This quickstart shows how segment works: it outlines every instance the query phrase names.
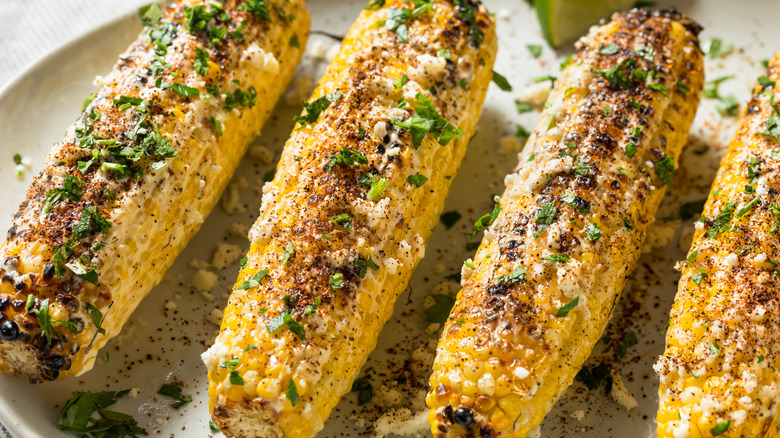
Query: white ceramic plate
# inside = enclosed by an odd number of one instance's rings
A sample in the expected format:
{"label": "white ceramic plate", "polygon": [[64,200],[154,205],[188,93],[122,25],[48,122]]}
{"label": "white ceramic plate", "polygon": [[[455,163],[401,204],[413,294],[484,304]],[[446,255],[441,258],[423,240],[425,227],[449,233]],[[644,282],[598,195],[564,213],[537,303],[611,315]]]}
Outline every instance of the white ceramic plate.
{"label": "white ceramic plate", "polygon": [[[272,169],[292,126],[292,118],[326,64],[327,53],[336,50],[334,40],[314,34],[287,101],[281,103],[257,143],[274,151],[273,164],[247,158],[236,173],[247,180],[251,188],[238,191],[247,212],[229,216],[218,206],[161,282],[137,310],[121,334],[104,348],[108,361],[99,360],[90,373],[63,381],[36,385],[6,376],[0,377],[0,419],[17,437],[60,436],[56,424],[60,407],[77,390],[100,391],[139,388],[138,397],[121,400],[115,409],[132,414],[150,434],[183,437],[209,434],[205,368],[198,357],[212,341],[216,328],[204,316],[223,303],[239,268],[232,266],[218,272],[221,282],[212,292],[216,299],[210,302],[189,285],[195,270],[187,265],[193,259],[209,261],[218,241],[248,246],[246,239],[227,233],[233,222],[252,223],[260,204],[259,188],[264,174]],[[392,318],[363,371],[376,390],[373,401],[357,408],[355,394],[346,395],[331,417],[320,437],[370,435],[373,421],[389,408],[418,407],[433,350],[424,346],[435,342],[437,333],[427,334],[423,300],[436,288],[458,287],[441,283],[472,254],[465,248],[472,222],[491,208],[490,195],[503,192],[503,177],[515,166],[515,153],[500,154],[500,138],[513,134],[518,123],[532,129],[538,113],[516,114],[513,98],[536,77],[557,73],[559,63],[569,52],[555,52],[545,45],[532,10],[521,0],[486,0],[488,7],[497,14],[500,48],[496,70],[506,76],[516,91],[507,93],[492,87],[486,100],[483,116],[461,171],[456,178],[445,211],[458,210],[464,217],[451,229],[437,228],[408,291],[400,298]],[[598,437],[654,437],[657,380],[650,366],[663,348],[661,333],[676,289],[675,261],[682,258],[690,238],[691,222],[676,220],[681,203],[705,197],[724,146],[734,126],[733,118],[722,118],[714,110],[715,101],[703,101],[682,166],[658,216],[660,220],[649,240],[658,248],[641,258],[607,332],[613,341],[608,345],[600,344],[587,364],[592,366],[604,360],[621,374],[640,406],[628,413],[600,389],[592,392],[576,381],[542,425],[543,437],[575,436]],[[0,200],[0,230],[6,229],[33,176],[41,169],[45,153],[78,115],[82,100],[93,91],[93,77],[109,72],[116,58],[136,36],[142,25],[134,14],[105,25],[54,52],[0,91],[0,185],[6,188]],[[717,37],[735,44],[735,53],[722,60],[706,60],[709,79],[726,74],[738,75],[721,86],[722,94],[734,93],[744,103],[757,76],[762,75],[760,62],[780,49],[780,28],[773,23],[780,15],[780,3],[757,0],[659,1],[661,7],[675,6],[703,24],[702,42]],[[313,29],[342,35],[366,3],[362,1],[309,1]],[[184,393],[192,395],[195,401],[177,412],[169,407],[170,400],[155,393],[163,383],[175,380],[185,381]],[[17,152],[32,159],[32,170],[18,180],[11,157]],[[628,349],[624,359],[616,358],[621,337],[633,331],[640,343]],[[526,44],[544,44],[541,59],[534,59],[525,48]],[[390,400],[382,385],[401,394],[401,400]],[[175,309],[165,310],[168,302],[175,303]]]}

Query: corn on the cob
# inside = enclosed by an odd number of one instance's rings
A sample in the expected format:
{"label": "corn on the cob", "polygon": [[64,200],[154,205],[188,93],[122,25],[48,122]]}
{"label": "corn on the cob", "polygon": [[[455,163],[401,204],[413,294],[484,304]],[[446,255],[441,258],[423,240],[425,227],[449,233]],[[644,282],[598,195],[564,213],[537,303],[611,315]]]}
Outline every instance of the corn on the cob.
{"label": "corn on the cob", "polygon": [[0,339],[0,371],[25,375],[32,381],[50,380],[89,371],[100,347],[118,333],[140,301],[160,279],[212,209],[252,138],[257,134],[293,74],[308,35],[308,16],[301,0],[203,2],[198,0],[181,0],[161,9],[153,5],[145,10],[144,19],[148,25],[121,58],[75,123],[46,157],[44,170],[33,182],[0,250]]}
{"label": "corn on the cob", "polygon": [[427,402],[431,408],[429,418],[434,436],[526,436],[544,417],[572,381],[604,329],[614,305],[638,257],[648,224],[652,221],[667,186],[671,183],[676,163],[696,110],[703,81],[701,52],[697,44],[698,26],[677,13],[636,10],[613,16],[611,23],[595,28],[579,44],[579,50],[558,79],[515,172],[506,178],[507,188],[500,200],[500,213],[487,231],[473,261],[464,264],[462,288],[439,341]]}
{"label": "corn on the cob", "polygon": [[696,231],[688,257],[679,264],[682,274],[666,334],[666,350],[654,367],[660,376],[658,423],[658,437],[780,437],[780,375],[776,369],[780,356],[780,286],[778,265],[780,257],[780,195],[777,190],[780,185],[780,108],[776,102],[780,103],[780,55],[770,65],[768,76],[761,79],[724,157],[704,209],[702,219],[696,223]]}
{"label": "corn on the cob", "polygon": [[216,343],[203,356],[209,372],[209,393],[213,419],[227,435],[308,437],[318,432],[342,395],[347,392],[391,313],[395,302],[424,253],[425,244],[438,220],[451,180],[463,158],[468,140],[480,115],[496,51],[494,22],[476,0],[390,0],[374,3],[363,11],[344,39],[341,50],[321,80],[284,149],[275,178],[265,186],[260,216],[250,232],[252,246],[229,301]]}

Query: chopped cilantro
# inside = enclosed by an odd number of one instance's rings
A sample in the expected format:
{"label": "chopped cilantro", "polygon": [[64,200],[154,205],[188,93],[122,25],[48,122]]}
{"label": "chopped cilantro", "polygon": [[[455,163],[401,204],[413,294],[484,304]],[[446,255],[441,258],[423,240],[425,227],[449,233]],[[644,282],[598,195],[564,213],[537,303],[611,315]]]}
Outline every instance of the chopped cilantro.
{"label": "chopped cilantro", "polygon": [[709,343],[709,351],[716,356],[720,355],[721,352],[716,342],[711,340]]}
{"label": "chopped cilantro", "polygon": [[66,175],[62,188],[49,190],[46,193],[47,198],[44,205],[44,212],[48,213],[53,205],[64,199],[70,200],[74,202],[80,200],[83,195],[83,190],[85,183],[80,179],[71,175]]}
{"label": "chopped cilantro", "polygon": [[289,260],[291,256],[295,254],[295,249],[292,243],[293,242],[288,242],[284,248],[284,252],[282,258],[282,266],[285,266]]}
{"label": "chopped cilantro", "polygon": [[174,383],[172,384],[164,384],[157,392],[158,394],[167,396],[178,400],[170,405],[177,410],[189,403],[193,400],[191,395],[182,395],[182,391],[183,389],[181,383]]}
{"label": "chopped cilantro", "polygon": [[722,234],[728,230],[733,214],[733,210],[737,203],[736,201],[731,201],[725,205],[716,219],[714,220],[712,225],[706,234],[708,238],[714,238]]}
{"label": "chopped cilantro", "polygon": [[585,226],[586,239],[590,241],[595,241],[602,237],[602,232],[597,224],[590,222]]}
{"label": "chopped cilantro", "polygon": [[415,97],[419,104],[414,105],[416,114],[405,121],[391,121],[391,123],[409,131],[411,135],[414,147],[418,148],[422,143],[423,138],[429,133],[433,134],[434,138],[443,146],[448,144],[455,137],[461,137],[464,135],[463,131],[451,124],[439,114],[433,106],[432,101],[424,96],[422,93],[418,92]]}
{"label": "chopped cilantro", "polygon": [[379,271],[379,266],[373,261],[371,256],[369,254],[366,261],[359,257],[355,258],[353,264],[359,268],[359,278],[365,278],[366,273],[368,268],[370,268],[375,271]]}
{"label": "chopped cilantro", "polygon": [[294,121],[302,125],[301,127],[306,124],[313,124],[319,117],[322,112],[329,107],[331,103],[338,101],[343,95],[337,91],[320,97],[309,103],[304,101],[303,103],[305,114],[294,117]]}
{"label": "chopped cilantro", "polygon": [[493,82],[503,91],[512,91],[512,87],[504,76],[494,71],[493,72]]}
{"label": "chopped cilantro", "polygon": [[[268,268],[259,271],[255,274],[248,280],[243,282],[243,283],[236,287],[236,290],[245,290],[253,288],[258,286],[262,280],[266,277],[269,272]],[[242,259],[243,264],[244,263],[246,258]]]}
{"label": "chopped cilantro", "polygon": [[305,340],[304,327],[303,325],[294,319],[288,311],[283,311],[281,314],[271,320],[266,326],[269,333],[273,333],[283,326],[287,326],[288,330],[300,338],[301,340]]}
{"label": "chopped cilantro", "polygon": [[731,420],[725,420],[718,423],[714,427],[710,429],[710,433],[711,433],[713,437],[718,436],[724,433],[729,429],[731,422]]}
{"label": "chopped cilantro", "polygon": [[663,95],[668,97],[668,95],[667,91],[668,91],[667,87],[662,84],[656,83],[655,84],[651,84],[647,86],[652,90],[660,92]]}
{"label": "chopped cilantro", "polygon": [[554,200],[548,202],[543,205],[537,210],[536,215],[535,223],[542,225],[551,225],[554,221],[557,214],[557,209]]}
{"label": "chopped cilantro", "polygon": [[672,185],[674,175],[675,171],[675,167],[674,157],[664,153],[661,161],[655,163],[655,169],[657,174],[663,185],[670,186]]}
{"label": "chopped cilantro", "polygon": [[458,211],[455,210],[442,213],[440,217],[440,221],[445,225],[446,229],[450,229],[461,219],[462,215]]}
{"label": "chopped cilantro", "polygon": [[497,202],[490,213],[484,215],[477,220],[474,224],[475,229],[472,233],[472,237],[473,236],[480,231],[486,228],[492,224],[498,216],[500,212],[500,206]]}
{"label": "chopped cilantro", "polygon": [[617,352],[617,356],[619,359],[623,359],[627,353],[627,349],[638,344],[638,340],[636,335],[632,330],[623,336],[622,340]]}
{"label": "chopped cilantro", "polygon": [[103,313],[93,305],[90,303],[86,303],[86,307],[87,307],[90,313],[93,323],[97,329],[97,333],[102,334],[106,334],[105,330],[101,325],[103,318]]}
{"label": "chopped cilantro", "polygon": [[341,151],[328,157],[328,162],[326,165],[326,171],[330,172],[335,165],[349,166],[353,166],[356,164],[367,164],[368,161],[365,155],[356,150],[351,150],[343,146]]}
{"label": "chopped cilantro", "polygon": [[446,295],[441,294],[437,294],[433,296],[435,303],[429,307],[425,309],[426,321],[430,323],[437,323],[442,324],[446,322],[451,310],[455,303],[455,299]]}
{"label": "chopped cilantro", "polygon": [[618,45],[614,43],[605,46],[603,43],[600,43],[598,47],[598,52],[603,55],[612,55],[617,53],[619,49]]}
{"label": "chopped cilantro", "polygon": [[570,256],[569,256],[565,254],[551,254],[543,258],[545,260],[561,263],[566,263],[570,260]]}
{"label": "chopped cilantro", "polygon": [[524,113],[533,111],[533,106],[527,103],[523,102],[518,99],[515,99],[515,105],[517,112],[521,114]]}
{"label": "chopped cilantro", "polygon": [[[57,426],[59,430],[78,433],[86,437],[137,437],[141,435],[147,435],[146,431],[138,426],[133,416],[106,409],[115,404],[117,400],[128,394],[129,390],[117,391],[119,392],[110,391],[95,393],[78,391],[68,400],[61,410]],[[97,418],[93,417],[96,412],[100,416]]]}
{"label": "chopped cilantro", "polygon": [[628,141],[625,147],[625,152],[627,157],[631,158],[636,154],[637,150],[635,143],[632,141]]}
{"label": "chopped cilantro", "polygon": [[563,306],[556,312],[555,317],[566,317],[572,309],[574,309],[578,304],[580,295],[578,294],[574,299],[565,305]]}
{"label": "chopped cilantro", "polygon": [[719,38],[713,38],[710,42],[709,48],[707,52],[711,59],[715,59],[723,57],[733,52],[734,48],[732,44]]}
{"label": "chopped cilantro", "polygon": [[358,392],[358,406],[364,405],[370,401],[373,396],[373,388],[369,381],[364,377],[360,377],[353,382],[351,390],[353,392]]}
{"label": "chopped cilantro", "polygon": [[345,228],[352,228],[352,218],[348,214],[344,213],[342,214],[333,216],[329,218],[329,221],[335,223],[344,227]]}
{"label": "chopped cilantro", "polygon": [[300,398],[294,379],[290,378],[287,385],[286,398],[291,402],[292,406],[296,405],[300,402]]}
{"label": "chopped cilantro", "polygon": [[749,202],[742,208],[737,212],[736,217],[741,217],[747,213],[751,210],[760,202],[760,198],[756,197]]}
{"label": "chopped cilantro", "polygon": [[152,3],[147,5],[141,6],[138,10],[139,15],[144,26],[154,26],[161,20],[162,16],[162,11],[158,3]]}
{"label": "chopped cilantro", "polygon": [[408,76],[407,76],[404,74],[399,80],[393,83],[394,88],[396,88],[398,89],[403,87],[409,80]]}
{"label": "chopped cilantro", "polygon": [[205,76],[210,68],[208,61],[209,61],[209,52],[197,46],[196,50],[196,54],[194,63],[194,67],[197,73],[201,76]]}
{"label": "chopped cilantro", "polygon": [[543,49],[542,45],[530,44],[526,44],[526,47],[528,51],[534,58],[538,58],[541,54]]}
{"label": "chopped cilantro", "polygon": [[504,274],[498,277],[497,280],[500,284],[514,284],[526,280],[526,276],[527,272],[521,265],[517,265],[513,270],[513,271],[507,274]]}
{"label": "chopped cilantro", "polygon": [[337,273],[329,276],[329,287],[332,289],[342,289],[344,285],[344,278],[342,273]]}
{"label": "chopped cilantro", "polygon": [[407,183],[416,186],[418,189],[428,181],[428,178],[423,175],[417,174],[415,175],[411,175],[407,177]]}

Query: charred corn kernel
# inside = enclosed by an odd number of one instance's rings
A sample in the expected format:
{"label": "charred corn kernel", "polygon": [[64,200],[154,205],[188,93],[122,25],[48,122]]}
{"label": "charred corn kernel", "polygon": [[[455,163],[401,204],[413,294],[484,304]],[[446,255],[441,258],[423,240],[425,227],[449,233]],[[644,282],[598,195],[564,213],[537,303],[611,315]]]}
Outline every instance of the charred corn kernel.
{"label": "charred corn kernel", "polygon": [[697,228],[688,257],[678,265],[682,272],[666,335],[666,350],[654,367],[660,376],[658,422],[658,437],[780,437],[780,375],[777,370],[780,360],[780,272],[777,265],[780,258],[780,194],[780,111],[780,54],[770,64],[767,75],[761,78],[725,154]]}
{"label": "charred corn kernel", "polygon": [[[703,80],[702,57],[697,38],[698,26],[677,12],[650,12],[640,9],[614,16],[611,22],[594,29],[578,43],[579,51],[559,77],[516,171],[506,178],[507,189],[500,200],[500,212],[480,243],[472,270],[464,270],[462,288],[440,338],[427,403],[431,408],[432,432],[435,437],[496,436],[524,437],[537,426],[570,384],[603,331],[627,277],[635,265],[647,229],[673,176],[674,169],[698,105]],[[494,398],[497,404],[481,403],[468,410],[434,395],[454,370],[460,370],[466,380],[449,388],[455,394]],[[493,357],[500,359],[491,384],[480,374]],[[468,414],[474,421],[457,421],[449,412]]]}
{"label": "charred corn kernel", "polygon": [[[240,1],[213,2],[178,0],[163,8],[159,22],[150,22],[112,70],[77,121],[46,157],[44,170],[33,182],[0,249],[0,370],[37,381],[50,380],[89,371],[101,347],[119,332],[143,297],[156,285],[214,206],[250,142],[258,132],[292,76],[303,51],[288,44],[295,34],[302,48],[308,32],[308,17],[301,0],[272,0],[266,5],[285,15],[266,15],[256,2]],[[208,55],[208,72],[194,59],[197,48]],[[220,32],[227,30],[226,36],[216,39],[209,30]],[[25,308],[28,293],[33,295],[31,306]]]}
{"label": "charred corn kernel", "polygon": [[[211,418],[227,435],[309,437],[319,431],[375,346],[380,329],[390,316],[395,302],[424,253],[425,244],[438,220],[450,182],[464,155],[468,140],[480,115],[485,94],[491,79],[496,47],[494,21],[478,1],[420,1],[388,0],[364,10],[344,39],[340,51],[315,90],[284,149],[275,178],[265,186],[260,216],[250,232],[251,245],[246,263],[233,290],[215,344],[202,356],[209,370]],[[220,372],[226,366],[240,376],[251,370],[274,384],[275,392],[258,385],[256,398],[247,393],[237,397],[223,389],[230,375]],[[472,388],[462,394],[477,394],[476,382],[468,382]],[[246,344],[258,346],[245,352]]]}

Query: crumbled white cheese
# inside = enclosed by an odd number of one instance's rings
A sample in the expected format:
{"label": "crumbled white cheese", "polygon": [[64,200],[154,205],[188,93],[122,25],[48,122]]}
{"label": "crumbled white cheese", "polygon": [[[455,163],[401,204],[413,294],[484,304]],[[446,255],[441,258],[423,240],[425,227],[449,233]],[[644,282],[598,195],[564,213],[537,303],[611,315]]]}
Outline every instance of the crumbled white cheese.
{"label": "crumbled white cheese", "polygon": [[572,412],[571,417],[581,422],[583,421],[585,417],[585,413],[584,410],[580,410],[582,409],[578,410],[574,410],[576,411]]}
{"label": "crumbled white cheese", "polygon": [[135,387],[131,389],[128,394],[131,398],[136,398],[138,397],[140,393],[140,389],[136,387]]}
{"label": "crumbled white cheese", "polygon": [[741,409],[731,413],[730,416],[738,426],[740,423],[744,422],[747,417],[747,411]]}
{"label": "crumbled white cheese", "polygon": [[253,43],[242,53],[241,62],[247,62],[251,64],[261,71],[270,73],[274,75],[279,73],[279,63],[272,52],[266,52],[255,43]]}
{"label": "crumbled white cheese", "polygon": [[213,368],[215,364],[219,362],[222,357],[227,356],[230,352],[228,347],[218,340],[218,341],[203,353],[201,354],[201,358],[204,363],[209,371]]}
{"label": "crumbled white cheese", "polygon": [[511,135],[502,137],[499,141],[499,153],[503,155],[512,154],[516,154],[520,152],[522,148],[523,144],[518,137]]}
{"label": "crumbled white cheese", "polygon": [[164,306],[166,310],[175,310],[177,307],[176,303],[170,300],[166,302],[165,306]]}
{"label": "crumbled white cheese", "polygon": [[192,280],[192,284],[198,291],[205,292],[211,291],[215,287],[217,283],[218,279],[217,275],[207,270],[199,269],[193,277]]}
{"label": "crumbled white cheese", "polygon": [[229,184],[227,190],[222,196],[221,205],[224,211],[229,214],[242,214],[247,212],[247,208],[240,201],[239,190],[247,189],[249,185],[247,181],[244,177],[239,177]]}
{"label": "crumbled white cheese", "polygon": [[398,389],[389,387],[383,384],[379,390],[375,395],[374,401],[378,406],[386,408],[396,408],[401,406],[404,400],[404,396]]}
{"label": "crumbled white cheese", "polygon": [[723,259],[723,263],[725,267],[730,268],[736,267],[739,263],[739,258],[737,254],[733,253],[732,253],[728,255]]}
{"label": "crumbled white cheese", "polygon": [[320,39],[312,42],[309,46],[307,53],[313,60],[325,60],[326,51],[324,43]]}
{"label": "crumbled white cheese", "polygon": [[217,243],[217,247],[212,258],[211,265],[216,269],[220,270],[237,262],[242,256],[243,252],[240,246],[236,245],[221,243]]}
{"label": "crumbled white cheese", "polygon": [[479,379],[477,382],[477,386],[480,392],[480,393],[484,394],[488,396],[492,396],[495,392],[495,379],[490,373],[486,372]]}
{"label": "crumbled white cheese", "polygon": [[215,297],[210,293],[206,291],[202,291],[201,294],[207,301],[214,301],[215,299]]}
{"label": "crumbled white cheese", "polygon": [[191,259],[188,265],[193,268],[199,270],[204,269],[208,269],[210,265],[208,262],[196,259]]}
{"label": "crumbled white cheese", "polygon": [[249,225],[245,222],[233,222],[228,228],[228,233],[238,237],[247,238],[249,231]]}
{"label": "crumbled white cheese", "polygon": [[521,90],[515,98],[520,101],[528,104],[538,109],[542,108],[547,100],[552,87],[551,81],[545,81],[543,82],[535,83]]}
{"label": "crumbled white cheese", "polygon": [[529,431],[527,437],[525,438],[541,438],[541,426],[538,426],[533,429]]}
{"label": "crumbled white cheese", "polygon": [[409,409],[404,408],[385,412],[375,423],[375,431],[376,437],[383,437],[388,435],[411,436],[417,437],[422,436],[429,430],[427,409],[413,414]]}
{"label": "crumbled white cheese", "polygon": [[690,433],[690,415],[683,411],[679,411],[680,420],[677,426],[673,427],[672,432],[674,438],[687,438]]}
{"label": "crumbled white cheese", "polygon": [[441,77],[446,71],[447,62],[444,58],[430,55],[426,53],[417,56],[418,66],[416,67],[412,67],[409,71],[409,78],[421,83],[434,82],[441,78]]}
{"label": "crumbled white cheese", "polygon": [[217,326],[220,326],[223,314],[222,310],[218,308],[214,308],[216,309],[212,309],[212,311],[205,315],[205,319],[209,322]]}
{"label": "crumbled white cheese", "polygon": [[514,369],[513,373],[516,377],[520,379],[524,379],[528,377],[530,375],[530,371],[523,367],[519,366]]}
{"label": "crumbled white cheese", "polygon": [[337,44],[332,44],[328,49],[326,53],[326,62],[330,62],[336,57],[340,50],[341,45]]}
{"label": "crumbled white cheese", "polygon": [[672,220],[668,221],[657,221],[649,226],[646,239],[641,251],[644,254],[650,253],[654,250],[667,247],[672,241],[677,230],[681,224],[681,220]]}
{"label": "crumbled white cheese", "polygon": [[613,379],[613,385],[610,394],[612,398],[629,411],[636,407],[639,404],[626,388],[623,382],[622,377],[620,374],[613,370],[611,372]]}
{"label": "crumbled white cheese", "polygon": [[253,158],[257,159],[267,164],[271,163],[273,159],[273,152],[265,146],[259,145],[250,147],[249,152],[249,156]]}

